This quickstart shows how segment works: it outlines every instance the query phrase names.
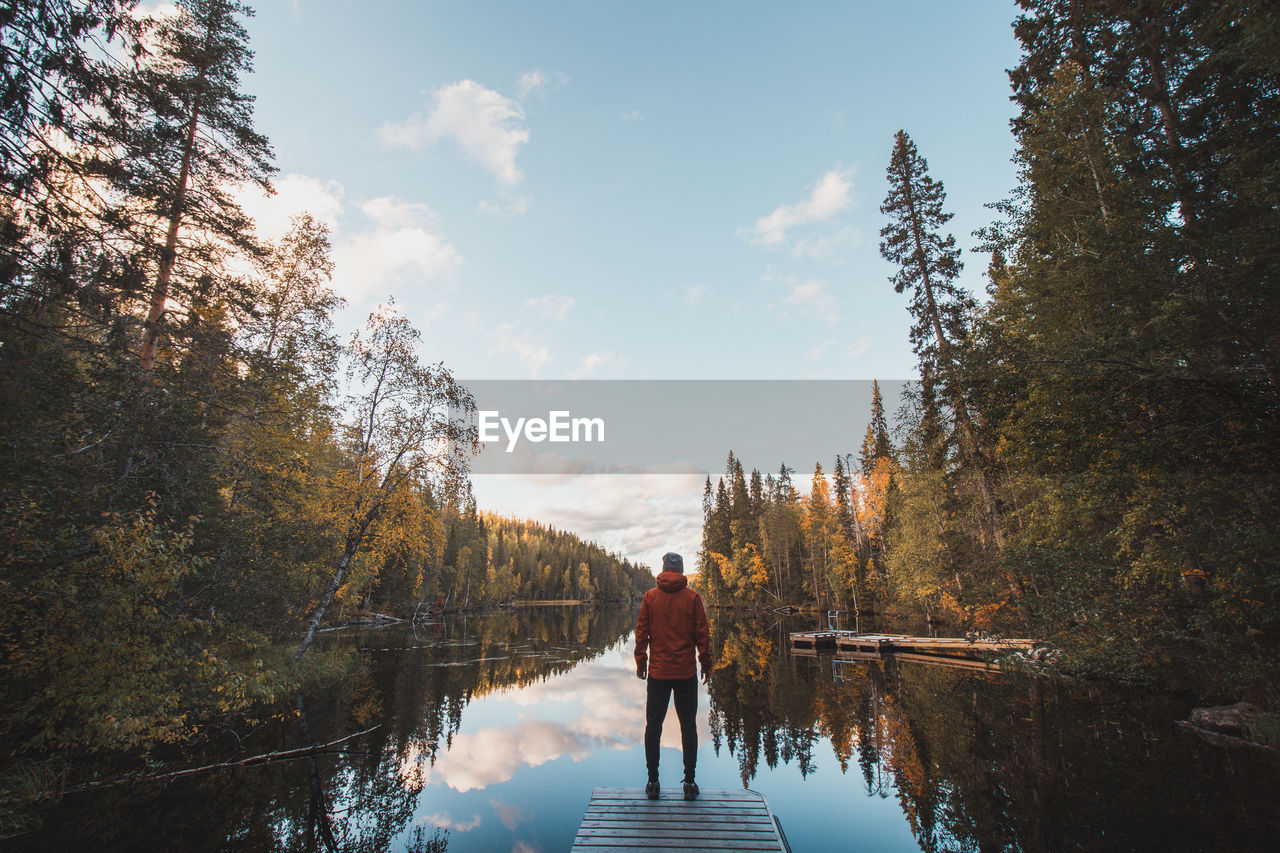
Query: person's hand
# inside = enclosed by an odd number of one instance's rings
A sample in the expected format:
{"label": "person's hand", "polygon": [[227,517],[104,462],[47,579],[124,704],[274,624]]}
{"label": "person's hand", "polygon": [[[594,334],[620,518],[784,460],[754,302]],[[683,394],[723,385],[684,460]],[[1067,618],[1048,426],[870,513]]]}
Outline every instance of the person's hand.
{"label": "person's hand", "polygon": [[641,664],[637,664],[636,674],[638,678],[642,680],[646,679],[647,671],[646,665]]}

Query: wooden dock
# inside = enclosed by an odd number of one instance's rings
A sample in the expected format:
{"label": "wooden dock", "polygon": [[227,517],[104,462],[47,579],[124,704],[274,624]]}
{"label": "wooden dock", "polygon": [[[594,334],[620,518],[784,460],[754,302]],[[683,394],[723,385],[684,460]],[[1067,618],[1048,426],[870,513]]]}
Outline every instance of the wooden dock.
{"label": "wooden dock", "polygon": [[780,824],[772,813],[764,796],[749,790],[703,790],[697,800],[684,801],[681,786],[663,787],[659,800],[649,800],[642,788],[595,788],[572,848],[573,853],[638,853],[644,851],[695,853],[702,851],[777,851],[791,853]]}
{"label": "wooden dock", "polygon": [[963,656],[973,657],[982,654],[1001,654],[1032,649],[1036,642],[1030,639],[1008,638],[974,639],[964,638],[946,638],[883,634],[869,634],[829,629],[819,631],[795,632],[790,634],[790,646],[793,653],[802,656],[813,656],[826,652],[832,652],[855,659],[879,659],[891,656],[901,659],[927,663],[929,657],[941,660],[956,660]]}

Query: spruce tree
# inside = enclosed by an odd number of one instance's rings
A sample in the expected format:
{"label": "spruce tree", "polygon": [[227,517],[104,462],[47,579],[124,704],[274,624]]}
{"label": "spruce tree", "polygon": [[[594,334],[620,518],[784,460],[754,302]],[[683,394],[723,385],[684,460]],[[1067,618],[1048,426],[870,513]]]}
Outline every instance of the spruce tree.
{"label": "spruce tree", "polygon": [[972,298],[954,282],[963,267],[953,234],[942,235],[941,230],[954,215],[944,210],[945,193],[942,183],[929,177],[927,164],[906,132],[900,129],[895,136],[894,146],[887,172],[889,192],[879,211],[891,219],[880,231],[882,256],[899,268],[890,280],[898,294],[910,290],[909,312],[914,320],[909,334],[914,350],[921,359],[950,372],[956,360],[955,344],[965,338],[967,317],[972,308]]}
{"label": "spruce tree", "polygon": [[[269,143],[253,126],[253,97],[242,90],[241,78],[251,70],[252,54],[241,18],[250,16],[253,10],[234,0],[180,0],[176,15],[155,20],[151,41],[156,49],[142,62],[129,87],[131,113],[126,126],[117,130],[123,138],[121,156],[100,163],[102,174],[136,206],[141,205],[143,215],[122,211],[144,261],[152,271],[140,357],[141,368],[147,374],[154,368],[162,335],[173,326],[169,319],[170,299],[185,307],[200,280],[232,253],[259,257],[262,252],[252,233],[252,223],[232,195],[234,188],[248,184],[269,192],[273,168]],[[214,296],[243,309],[248,296],[243,285],[225,274],[213,279]]]}
{"label": "spruce tree", "polygon": [[873,440],[872,451],[876,458],[887,458],[892,456],[892,447],[889,437],[887,423],[882,394],[877,381],[873,379],[872,396],[872,403],[869,422],[873,432]]}
{"label": "spruce tree", "polygon": [[926,364],[937,380],[954,419],[960,450],[982,497],[991,541],[998,547],[1003,541],[1001,514],[995,492],[993,465],[964,391],[963,357],[969,336],[968,321],[974,307],[972,297],[955,282],[962,267],[954,236],[940,231],[954,215],[944,210],[945,192],[942,183],[929,177],[927,163],[904,130],[897,132],[887,173],[889,191],[880,209],[891,220],[880,230],[882,256],[899,268],[890,279],[897,293],[909,292],[908,310],[914,320],[909,334],[923,370]]}
{"label": "spruce tree", "polygon": [[[992,299],[980,338],[1008,460],[1044,483],[1034,518],[1045,521],[1026,537],[1053,554],[1041,587],[1073,590],[1059,605],[1066,620],[1079,599],[1095,601],[1119,637],[1139,636],[1185,605],[1191,615],[1165,627],[1175,644],[1201,645],[1214,671],[1236,651],[1243,657],[1262,654],[1245,636],[1274,636],[1280,613],[1270,593],[1280,542],[1275,490],[1280,394],[1275,360],[1280,349],[1280,216],[1280,71],[1274,15],[1267,5],[1246,0],[1143,3],[1020,0],[1024,12],[1015,27],[1024,55],[1013,72],[1020,183],[997,241],[1003,264],[993,264]],[[1206,576],[1212,579],[1202,597],[1188,605],[1185,592]],[[1243,601],[1256,602],[1240,620],[1223,618]]]}
{"label": "spruce tree", "polygon": [[57,333],[73,336],[64,321],[109,320],[118,310],[118,295],[136,286],[137,270],[124,261],[109,238],[112,232],[85,183],[91,173],[84,153],[90,145],[110,149],[118,140],[97,133],[100,124],[120,126],[126,100],[122,94],[128,66],[104,55],[99,46],[105,45],[127,58],[137,52],[138,21],[130,13],[137,0],[46,0],[38,2],[0,2],[0,304],[18,313],[46,312],[42,323]]}

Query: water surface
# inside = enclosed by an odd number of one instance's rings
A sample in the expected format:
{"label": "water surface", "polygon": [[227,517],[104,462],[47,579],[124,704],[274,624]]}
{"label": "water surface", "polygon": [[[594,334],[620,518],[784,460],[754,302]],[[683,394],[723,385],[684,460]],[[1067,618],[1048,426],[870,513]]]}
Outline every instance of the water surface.
{"label": "water surface", "polygon": [[[703,787],[750,788],[765,794],[796,850],[1268,850],[1279,836],[1280,761],[1268,754],[1210,746],[1173,726],[1188,708],[1170,697],[1125,695],[1109,689],[1013,674],[995,675],[914,664],[792,658],[786,648],[786,632],[814,627],[803,620],[754,619],[713,612],[714,679],[699,695],[699,782]],[[320,757],[69,797],[45,814],[42,828],[10,841],[16,849],[325,850],[327,838],[343,850],[420,850],[438,827],[449,851],[557,851],[569,848],[593,786],[642,786],[644,683],[634,675],[631,608],[563,607],[452,617],[433,625],[330,633],[322,643],[352,649],[364,663],[356,677],[305,697],[307,735],[321,744],[380,723],[376,730]],[[290,715],[246,738],[246,754],[295,747],[304,739]],[[662,783],[675,787],[681,779],[678,728],[672,711],[663,738]]]}

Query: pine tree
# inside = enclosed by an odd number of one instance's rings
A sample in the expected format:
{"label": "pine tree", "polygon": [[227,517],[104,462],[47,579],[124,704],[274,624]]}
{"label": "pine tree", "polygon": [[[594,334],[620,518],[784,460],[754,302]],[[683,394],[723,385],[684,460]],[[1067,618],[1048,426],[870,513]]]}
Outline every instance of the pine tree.
{"label": "pine tree", "polygon": [[[252,222],[243,212],[231,192],[245,183],[270,192],[271,152],[267,139],[253,128],[252,97],[241,90],[241,77],[251,70],[252,54],[241,18],[252,14],[252,10],[234,0],[181,0],[175,16],[157,19],[152,37],[156,52],[145,59],[130,85],[132,112],[123,128],[114,129],[122,138],[119,157],[99,162],[101,173],[140,210],[123,211],[144,260],[154,268],[139,362],[145,374],[154,368],[162,334],[172,325],[168,319],[170,298],[184,305],[203,275],[231,253],[259,256],[261,251],[252,234]],[[214,281],[220,295],[235,304],[245,302],[244,290],[232,279],[224,275]]]}
{"label": "pine tree", "polygon": [[887,422],[882,395],[877,380],[873,379],[873,393],[869,424],[873,432],[873,443],[872,448],[875,458],[887,458],[892,456],[892,446],[889,438]]}
{"label": "pine tree", "polygon": [[913,319],[910,335],[914,350],[921,359],[949,371],[955,367],[954,347],[967,336],[967,317],[972,308],[972,298],[954,282],[963,268],[953,235],[943,236],[940,230],[954,215],[944,210],[945,193],[943,185],[930,177],[926,163],[905,131],[899,130],[896,135],[887,175],[890,189],[880,209],[891,221],[880,230],[882,257],[898,266],[898,270],[890,279],[897,293],[910,289],[909,311]]}
{"label": "pine tree", "polygon": [[909,335],[922,367],[929,364],[940,385],[953,416],[961,450],[981,494],[993,543],[998,547],[1003,541],[1001,514],[995,493],[993,466],[964,393],[962,349],[969,339],[968,320],[975,306],[970,295],[955,283],[962,266],[953,235],[943,236],[940,230],[953,216],[944,210],[945,192],[942,184],[930,178],[926,162],[904,130],[897,131],[887,175],[890,189],[880,211],[891,219],[881,230],[880,254],[899,269],[890,279],[899,294],[910,289],[908,309],[914,321]]}
{"label": "pine tree", "polygon": [[0,169],[0,297],[10,307],[23,300],[38,301],[74,295],[81,308],[93,310],[103,307],[103,294],[94,290],[120,268],[104,243],[104,227],[82,193],[87,171],[81,146],[94,141],[93,127],[102,122],[119,123],[124,99],[119,95],[127,67],[99,53],[94,44],[107,44],[127,57],[138,50],[136,19],[129,14],[136,0],[46,0],[40,3],[6,2],[0,14]]}
{"label": "pine tree", "polygon": [[[1280,232],[1280,73],[1274,17],[1264,3],[1187,0],[1158,4],[1059,0],[1025,0],[1016,29],[1024,57],[1011,73],[1019,114],[1015,120],[1021,181],[994,249],[991,304],[984,321],[982,363],[1005,444],[1023,482],[1039,479],[1028,540],[1052,555],[1039,586],[1098,603],[1122,637],[1147,635],[1184,602],[1183,578],[1214,578],[1209,594],[1198,600],[1186,625],[1165,626],[1178,643],[1200,644],[1218,662],[1229,645],[1245,657],[1257,654],[1223,612],[1247,612],[1250,627],[1280,624],[1280,609],[1247,603],[1268,601],[1271,570],[1280,551],[1274,490],[1277,418],[1280,393],[1274,360],[1280,348],[1280,242],[1264,236]],[[1112,564],[1115,579],[1091,567]]]}
{"label": "pine tree", "polygon": [[851,500],[852,494],[852,482],[846,471],[843,459],[838,453],[835,459],[832,485],[835,492],[835,498],[837,518],[842,530],[851,538],[853,538],[853,513]]}
{"label": "pine tree", "polygon": [[830,597],[826,594],[830,587],[829,578],[832,551],[838,531],[828,483],[820,463],[816,463],[813,476],[813,485],[805,508],[804,527],[811,571],[813,598],[820,604]]}

